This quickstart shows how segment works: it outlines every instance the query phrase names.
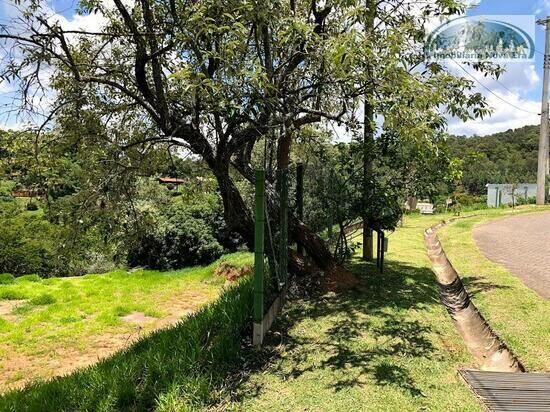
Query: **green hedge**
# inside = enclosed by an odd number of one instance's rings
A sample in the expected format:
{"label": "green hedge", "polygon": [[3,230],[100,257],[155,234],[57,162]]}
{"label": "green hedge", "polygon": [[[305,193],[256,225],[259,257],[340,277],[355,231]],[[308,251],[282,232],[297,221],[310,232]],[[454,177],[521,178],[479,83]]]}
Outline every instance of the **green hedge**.
{"label": "green hedge", "polygon": [[157,332],[143,339],[124,351],[95,365],[67,376],[33,384],[24,389],[10,392],[0,398],[0,411],[20,412],[27,411],[53,412],[68,411],[115,411],[186,410],[207,405],[215,401],[212,397],[217,386],[221,385],[228,374],[238,366],[241,352],[243,335],[251,321],[253,294],[252,282],[250,277],[224,292],[218,300],[171,328]]}

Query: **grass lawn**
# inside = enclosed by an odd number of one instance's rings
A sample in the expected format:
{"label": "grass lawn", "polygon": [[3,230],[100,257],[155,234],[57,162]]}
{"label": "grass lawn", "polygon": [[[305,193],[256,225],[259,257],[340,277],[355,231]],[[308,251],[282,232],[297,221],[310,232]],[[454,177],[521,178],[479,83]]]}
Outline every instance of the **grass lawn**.
{"label": "grass lawn", "polygon": [[[481,406],[455,373],[458,368],[476,366],[453,327],[448,315],[439,302],[437,286],[427,258],[422,236],[424,229],[448,216],[413,216],[405,219],[405,226],[390,235],[386,272],[379,275],[373,266],[354,262],[352,268],[366,283],[359,290],[289,303],[264,349],[250,358],[247,372],[242,375],[223,404],[223,409],[252,411],[256,410],[285,411],[310,410],[337,411],[355,410],[376,411],[481,411]],[[550,303],[541,299],[504,269],[486,260],[478,251],[469,233],[475,223],[506,215],[530,212],[532,207],[514,211],[508,209],[481,211],[480,216],[457,222],[444,229],[441,234],[443,244],[456,267],[462,272],[476,302],[492,324],[531,369],[550,369],[549,325],[550,317]]]}
{"label": "grass lawn", "polygon": [[[458,377],[456,369],[476,366],[439,301],[437,286],[426,255],[422,235],[425,228],[449,216],[409,216],[404,227],[391,234],[385,274],[379,274],[373,265],[354,260],[350,268],[363,279],[362,287],[340,294],[330,293],[320,297],[289,302],[261,351],[243,350],[242,333],[250,334],[252,291],[250,278],[222,293],[219,298],[171,328],[148,335],[129,348],[100,363],[67,376],[33,384],[23,390],[10,392],[0,399],[0,411],[32,411],[115,410],[168,412],[197,410],[290,411],[482,411],[480,404]],[[533,208],[525,207],[514,211],[506,209],[475,212],[478,216],[458,221],[442,229],[440,235],[449,256],[461,273],[477,304],[495,328],[531,370],[548,370],[550,360],[549,335],[550,303],[540,298],[504,269],[488,261],[478,252],[469,232],[476,223],[513,214],[533,212]],[[168,316],[171,297],[192,289],[196,293],[212,288],[212,297],[217,296],[222,282],[212,278],[213,266],[172,273],[120,273],[69,280],[76,283],[68,293],[61,285],[68,279],[55,280],[53,288],[49,281],[33,282],[31,278],[0,288],[4,297],[17,298],[16,291],[26,293],[24,305],[11,316],[29,317],[50,310],[87,289],[84,285],[90,278],[99,285],[106,279],[128,279],[126,287],[104,286],[85,306],[95,308],[87,320],[104,330],[131,327],[121,321],[121,315],[139,312],[151,317]],[[29,341],[22,351],[48,344],[52,352],[61,343],[78,347],[93,338],[95,329],[73,332],[59,319],[86,311],[79,306],[42,321],[36,320],[32,325],[43,330],[41,337],[19,337]],[[238,254],[228,258],[235,264],[250,263],[251,254]],[[134,289],[138,277],[154,278]],[[49,333],[57,334],[57,341],[48,341]],[[9,335],[3,326],[2,339]]]}
{"label": "grass lawn", "polygon": [[[492,327],[500,334],[522,361],[529,371],[550,371],[550,301],[544,299],[523,284],[520,279],[512,275],[502,266],[486,259],[476,246],[471,234],[473,227],[478,224],[482,224],[495,217],[495,212],[456,222],[441,230],[439,235],[449,258],[462,277],[466,286],[473,293],[475,303],[489,321]],[[522,209],[521,213],[527,211]]]}
{"label": "grass lawn", "polygon": [[[87,275],[82,277],[41,279],[36,276],[19,277],[12,283],[0,284],[0,390],[21,385],[29,381],[66,373],[76,368],[94,363],[98,358],[107,356],[135,341],[152,330],[175,323],[183,316],[214,300],[219,294],[225,282],[225,278],[212,275],[219,261],[208,266],[169,272],[139,270],[132,272],[121,270],[101,275]],[[251,264],[251,255],[247,253],[238,253],[221,258],[236,265]]]}

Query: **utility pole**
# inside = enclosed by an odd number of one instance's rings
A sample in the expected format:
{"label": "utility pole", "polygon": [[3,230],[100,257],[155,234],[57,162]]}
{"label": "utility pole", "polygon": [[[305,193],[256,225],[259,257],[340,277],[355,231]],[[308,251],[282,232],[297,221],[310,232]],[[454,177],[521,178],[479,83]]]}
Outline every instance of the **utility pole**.
{"label": "utility pole", "polygon": [[545,19],[537,21],[537,23],[545,26],[546,30],[546,37],[544,63],[543,89],[542,102],[541,121],[539,147],[538,160],[537,183],[537,205],[544,205],[546,202],[546,177],[548,173],[549,145],[549,106],[548,102],[549,94],[550,68],[550,16]]}

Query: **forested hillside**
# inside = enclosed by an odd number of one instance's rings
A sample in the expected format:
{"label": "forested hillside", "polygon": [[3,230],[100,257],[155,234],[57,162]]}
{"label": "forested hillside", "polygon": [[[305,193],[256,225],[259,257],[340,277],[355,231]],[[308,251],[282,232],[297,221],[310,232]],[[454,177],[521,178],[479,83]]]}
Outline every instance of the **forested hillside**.
{"label": "forested hillside", "polygon": [[480,195],[486,193],[485,184],[490,183],[534,183],[536,179],[538,142],[539,136],[539,126],[526,126],[521,128],[483,137],[476,136],[472,137],[452,136],[448,141],[450,156],[460,159],[463,172],[462,185],[467,192]]}

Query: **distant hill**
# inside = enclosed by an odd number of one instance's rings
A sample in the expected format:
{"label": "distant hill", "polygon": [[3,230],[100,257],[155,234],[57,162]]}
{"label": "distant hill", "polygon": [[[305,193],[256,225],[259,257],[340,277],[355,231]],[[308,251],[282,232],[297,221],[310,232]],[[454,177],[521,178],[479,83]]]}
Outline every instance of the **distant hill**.
{"label": "distant hill", "polygon": [[532,183],[536,182],[537,165],[538,157],[539,126],[526,126],[521,128],[483,137],[473,136],[475,137],[454,136],[448,139],[448,145],[451,156],[463,160],[463,173],[462,184],[469,193],[480,195],[486,193],[485,184],[490,183]]}

